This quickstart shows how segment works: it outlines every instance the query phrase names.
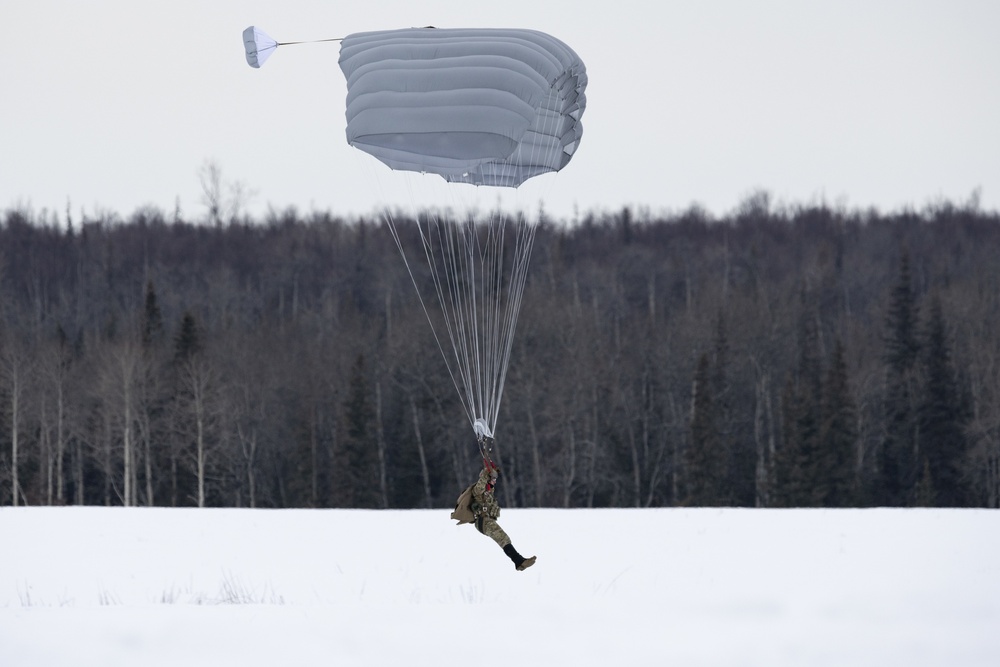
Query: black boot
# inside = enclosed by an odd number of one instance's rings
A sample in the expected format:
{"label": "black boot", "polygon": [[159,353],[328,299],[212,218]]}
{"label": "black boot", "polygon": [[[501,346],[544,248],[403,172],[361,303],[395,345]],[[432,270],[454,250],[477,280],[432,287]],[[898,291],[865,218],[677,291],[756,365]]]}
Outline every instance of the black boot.
{"label": "black boot", "polygon": [[508,544],[503,549],[505,553],[513,562],[518,571],[522,571],[533,565],[536,560],[535,556],[526,559],[519,554],[515,549],[512,544]]}

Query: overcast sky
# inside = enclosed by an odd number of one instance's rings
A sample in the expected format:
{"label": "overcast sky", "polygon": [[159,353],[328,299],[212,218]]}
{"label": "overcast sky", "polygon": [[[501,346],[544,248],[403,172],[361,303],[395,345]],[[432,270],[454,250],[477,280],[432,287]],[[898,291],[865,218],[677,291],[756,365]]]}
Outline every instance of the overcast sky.
{"label": "overcast sky", "polygon": [[[399,176],[344,142],[344,85],[337,43],[281,47],[260,71],[247,67],[240,34],[246,26],[258,25],[281,42],[336,37],[359,31],[431,25],[439,27],[527,27],[548,32],[574,48],[587,65],[590,79],[581,148],[563,172],[534,179],[517,193],[516,206],[534,210],[540,197],[557,217],[630,205],[657,212],[682,210],[695,203],[718,215],[729,212],[757,188],[769,191],[778,203],[813,203],[891,210],[947,199],[964,203],[979,189],[982,208],[1000,209],[1000,3],[991,0],[661,1],[586,2],[579,0],[430,1],[188,0],[37,0],[4,3],[0,64],[0,209],[19,206],[89,215],[111,211],[125,218],[146,204],[196,220],[205,216],[198,173],[209,160],[220,166],[224,183],[244,186],[251,214],[294,206],[301,212],[369,213],[385,205],[407,208],[437,197],[437,177]],[[496,190],[461,185],[463,202],[491,206],[499,200]]]}

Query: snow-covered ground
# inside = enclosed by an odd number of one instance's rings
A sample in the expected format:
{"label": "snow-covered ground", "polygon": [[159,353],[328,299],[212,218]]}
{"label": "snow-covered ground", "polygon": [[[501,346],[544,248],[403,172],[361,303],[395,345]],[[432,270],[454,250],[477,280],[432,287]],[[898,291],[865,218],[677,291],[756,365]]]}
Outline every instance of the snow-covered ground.
{"label": "snow-covered ground", "polygon": [[469,526],[455,527],[445,511],[403,511],[65,508],[0,508],[0,666],[311,665],[503,665],[507,666],[777,665],[1000,665],[1000,512],[984,510],[504,510],[500,520],[523,555],[538,555],[537,566],[518,573],[496,545]]}

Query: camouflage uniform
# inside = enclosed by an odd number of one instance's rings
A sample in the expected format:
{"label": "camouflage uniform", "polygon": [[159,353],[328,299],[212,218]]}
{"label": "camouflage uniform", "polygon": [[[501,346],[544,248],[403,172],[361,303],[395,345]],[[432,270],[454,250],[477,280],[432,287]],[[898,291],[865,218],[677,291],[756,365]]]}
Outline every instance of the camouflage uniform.
{"label": "camouflage uniform", "polygon": [[494,540],[502,548],[507,547],[512,541],[496,521],[500,513],[500,507],[493,494],[493,488],[490,482],[490,470],[485,467],[480,474],[478,481],[474,485],[472,491],[472,500],[471,509],[475,517],[475,525],[480,532]]}
{"label": "camouflage uniform", "polygon": [[494,486],[498,470],[486,463],[476,483],[465,489],[460,496],[450,517],[458,522],[458,525],[474,522],[478,530],[496,542],[511,560],[518,571],[523,571],[535,563],[536,557],[525,558],[519,554],[513,546],[509,537],[497,523],[500,512],[500,508],[494,496]]}

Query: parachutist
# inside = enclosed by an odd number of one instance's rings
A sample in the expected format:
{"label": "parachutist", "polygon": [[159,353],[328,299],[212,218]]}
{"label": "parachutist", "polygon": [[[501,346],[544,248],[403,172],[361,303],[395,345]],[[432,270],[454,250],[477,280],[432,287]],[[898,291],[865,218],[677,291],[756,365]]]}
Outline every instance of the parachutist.
{"label": "parachutist", "polygon": [[[576,153],[582,137],[588,75],[579,54],[559,39],[537,30],[496,28],[440,29],[431,27],[359,32],[329,41],[341,41],[339,65],[347,83],[345,136],[348,144],[376,158],[390,169],[436,175],[449,182],[512,189],[541,174],[562,171]],[[534,564],[536,557],[522,558],[496,521],[501,511],[493,493],[500,471],[492,459],[494,429],[511,354],[513,336],[526,282],[528,262],[538,225],[529,224],[524,216],[492,215],[482,225],[472,216],[462,223],[435,214],[424,220],[414,217],[456,360],[452,380],[476,434],[484,465],[478,480],[464,491],[452,516],[461,523],[471,523],[497,543],[521,571]],[[252,25],[242,33],[248,65],[259,68],[278,46],[295,42],[278,42]],[[403,259],[450,375],[453,367],[440,341],[417,279],[409,265],[402,238],[406,237],[386,206],[385,220]],[[504,242],[508,228],[514,245]]]}
{"label": "parachutist", "polygon": [[[519,554],[513,546],[509,537],[497,522],[500,512],[500,508],[494,494],[494,490],[498,481],[500,470],[498,466],[488,459],[484,458],[484,466],[477,481],[461,494],[450,517],[457,520],[459,525],[466,523],[474,523],[478,531],[494,540],[512,561],[518,571],[523,571],[535,563],[536,557],[525,558]],[[488,438],[491,443],[493,438]]]}

